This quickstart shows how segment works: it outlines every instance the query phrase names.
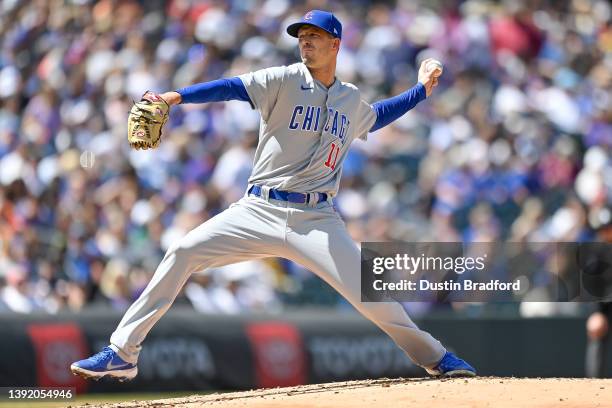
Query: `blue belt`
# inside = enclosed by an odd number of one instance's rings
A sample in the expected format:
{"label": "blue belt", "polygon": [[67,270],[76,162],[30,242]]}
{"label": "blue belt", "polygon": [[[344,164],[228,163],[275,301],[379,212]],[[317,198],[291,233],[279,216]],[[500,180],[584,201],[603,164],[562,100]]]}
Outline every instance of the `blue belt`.
{"label": "blue belt", "polygon": [[[308,202],[308,194],[301,193],[295,192],[290,192],[273,189],[269,189],[269,198],[284,201],[295,203],[304,204]],[[248,190],[248,194],[252,194],[261,198],[262,194],[262,190],[261,186],[254,185]],[[314,193],[317,197],[316,203],[327,201],[328,197],[327,193]]]}

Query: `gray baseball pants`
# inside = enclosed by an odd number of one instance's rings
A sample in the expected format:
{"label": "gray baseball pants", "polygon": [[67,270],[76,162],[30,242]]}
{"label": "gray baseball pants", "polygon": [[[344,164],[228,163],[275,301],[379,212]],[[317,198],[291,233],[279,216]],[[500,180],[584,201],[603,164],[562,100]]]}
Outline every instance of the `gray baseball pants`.
{"label": "gray baseball pants", "polygon": [[142,342],[152,327],[167,311],[190,276],[194,272],[257,258],[282,257],[297,263],[312,271],[329,284],[353,305],[358,311],[390,336],[397,345],[417,364],[423,367],[433,368],[445,354],[445,348],[428,333],[421,330],[414,324],[399,303],[361,303],[360,251],[349,235],[343,222],[329,201],[312,205],[300,204],[251,196],[245,196],[226,210],[205,222],[191,231],[168,250],[145,290],[126,312],[110,340],[124,360],[133,363],[137,362]]}

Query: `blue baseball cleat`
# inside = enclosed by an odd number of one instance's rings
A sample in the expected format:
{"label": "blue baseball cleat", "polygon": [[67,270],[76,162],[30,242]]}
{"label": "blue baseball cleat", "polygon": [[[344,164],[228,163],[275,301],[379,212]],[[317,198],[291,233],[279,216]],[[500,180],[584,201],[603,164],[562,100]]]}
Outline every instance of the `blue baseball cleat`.
{"label": "blue baseball cleat", "polygon": [[454,377],[472,377],[476,376],[476,370],[469,364],[452,353],[447,351],[436,367],[432,369],[427,369],[428,373],[435,376]]}
{"label": "blue baseball cleat", "polygon": [[137,366],[123,360],[111,347],[107,346],[102,349],[102,351],[86,359],[75,362],[70,367],[73,374],[78,375],[86,379],[91,379],[98,380],[104,377],[108,377],[119,380],[121,382],[133,379],[137,374]]}

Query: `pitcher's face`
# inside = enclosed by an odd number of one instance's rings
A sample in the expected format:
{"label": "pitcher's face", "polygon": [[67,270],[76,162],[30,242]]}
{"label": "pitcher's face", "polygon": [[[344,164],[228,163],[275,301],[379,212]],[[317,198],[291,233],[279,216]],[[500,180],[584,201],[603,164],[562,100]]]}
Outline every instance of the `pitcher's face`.
{"label": "pitcher's face", "polygon": [[300,28],[298,32],[298,38],[300,53],[303,63],[310,68],[322,68],[332,63],[337,56],[339,48],[340,40],[334,37],[324,30],[317,27],[307,25]]}

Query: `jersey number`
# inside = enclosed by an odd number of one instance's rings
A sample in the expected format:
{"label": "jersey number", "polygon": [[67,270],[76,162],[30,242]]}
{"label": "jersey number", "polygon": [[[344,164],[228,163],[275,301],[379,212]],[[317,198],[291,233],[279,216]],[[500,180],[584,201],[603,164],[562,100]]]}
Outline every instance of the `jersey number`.
{"label": "jersey number", "polygon": [[340,148],[340,147],[334,143],[332,143],[331,146],[330,151],[328,155],[327,161],[324,163],[326,167],[330,168],[334,171],[339,152]]}

